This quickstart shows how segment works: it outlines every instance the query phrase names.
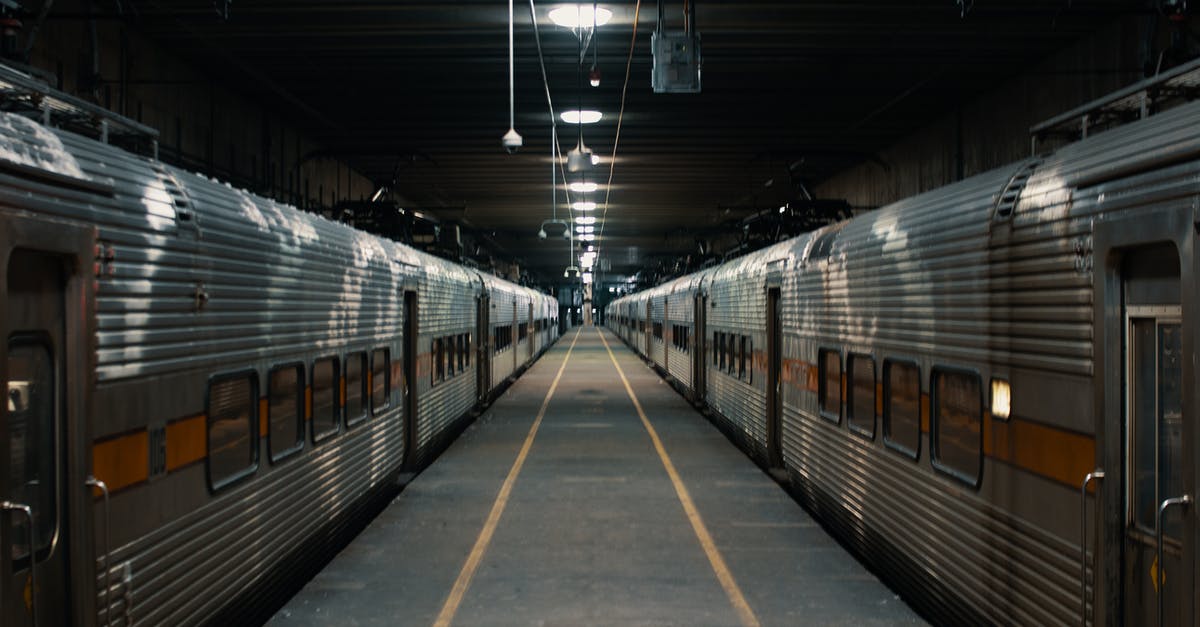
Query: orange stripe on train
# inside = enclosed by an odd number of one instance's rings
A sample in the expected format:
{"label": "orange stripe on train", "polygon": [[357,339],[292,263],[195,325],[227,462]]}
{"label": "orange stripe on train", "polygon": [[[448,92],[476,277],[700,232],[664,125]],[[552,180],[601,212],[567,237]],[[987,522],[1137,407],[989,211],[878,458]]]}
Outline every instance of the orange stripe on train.
{"label": "orange stripe on train", "polygon": [[174,471],[188,465],[204,460],[206,453],[206,429],[207,419],[206,415],[202,414],[168,424],[166,428],[166,466],[168,472]]}
{"label": "orange stripe on train", "polygon": [[103,441],[94,443],[92,452],[93,460],[92,475],[106,483],[111,493],[148,480],[149,441],[148,432],[143,430],[137,432]]}

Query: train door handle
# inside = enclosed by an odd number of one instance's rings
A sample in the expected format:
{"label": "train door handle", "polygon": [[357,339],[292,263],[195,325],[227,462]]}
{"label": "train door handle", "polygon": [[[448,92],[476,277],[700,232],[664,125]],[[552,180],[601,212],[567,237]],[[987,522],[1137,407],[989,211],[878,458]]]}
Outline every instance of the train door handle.
{"label": "train door handle", "polygon": [[[1163,521],[1164,513],[1171,507],[1180,506],[1185,508],[1191,505],[1193,499],[1189,494],[1177,497],[1169,498],[1163,501],[1157,509],[1156,520],[1156,556],[1158,568],[1155,576],[1162,580],[1161,574],[1165,566],[1163,559]],[[1160,627],[1164,626],[1164,605],[1165,589],[1160,589],[1157,598],[1157,623]]]}
{"label": "train door handle", "polygon": [[30,563],[30,608],[33,627],[37,627],[37,585],[35,563],[36,565],[36,551],[35,528],[32,508],[28,505],[7,501],[0,501],[0,511],[15,511],[22,512],[28,521],[29,537],[28,543]]}
{"label": "train door handle", "polygon": [[1102,480],[1105,476],[1105,472],[1101,469],[1097,469],[1085,476],[1081,486],[1081,537],[1080,541],[1081,555],[1081,621],[1080,626],[1087,627],[1087,561],[1086,557],[1087,543],[1087,489],[1089,484],[1096,480]]}
{"label": "train door handle", "polygon": [[104,587],[105,623],[106,627],[111,625],[112,606],[110,596],[112,591],[111,580],[110,528],[109,490],[105,482],[97,479],[93,476],[89,476],[85,482],[86,486],[97,488],[101,490],[103,497],[104,525],[104,557],[103,561],[104,575]]}

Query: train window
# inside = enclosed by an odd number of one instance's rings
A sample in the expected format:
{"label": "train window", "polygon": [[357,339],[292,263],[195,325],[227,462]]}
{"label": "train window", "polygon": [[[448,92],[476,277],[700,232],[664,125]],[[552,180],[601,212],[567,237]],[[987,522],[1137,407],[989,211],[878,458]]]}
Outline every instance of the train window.
{"label": "train window", "polygon": [[258,464],[258,403],[257,378],[254,372],[221,377],[210,381],[208,393],[207,420],[207,475],[210,489],[215,491],[255,472]]}
{"label": "train window", "polygon": [[818,391],[820,414],[829,420],[840,423],[842,394],[841,381],[841,355],[839,351],[826,349],[819,349],[819,382]]}
{"label": "train window", "polygon": [[737,342],[737,337],[732,334],[728,334],[727,337],[727,362],[728,372],[731,376],[736,375]]}
{"label": "train window", "polygon": [[973,372],[942,368],[935,368],[932,374],[931,391],[931,446],[933,465],[940,470],[973,486],[977,486],[981,477],[982,463],[982,413],[983,409],[982,386],[979,376]]}
{"label": "train window", "polygon": [[444,348],[445,366],[444,370],[447,378],[453,378],[455,373],[456,359],[456,351],[457,347],[454,341],[454,337],[447,336],[442,339],[442,343]]}
{"label": "train window", "polygon": [[278,368],[270,372],[268,386],[268,437],[270,462],[275,463],[302,449],[304,433],[303,429],[304,413],[303,366],[296,364]]}
{"label": "train window", "polygon": [[471,357],[472,337],[470,333],[466,333],[468,334],[464,334],[464,348],[465,362],[468,368],[471,364]]}
{"label": "train window", "polygon": [[367,357],[365,352],[357,352],[346,355],[345,366],[345,416],[347,426],[352,426],[365,420],[366,416],[365,398],[366,394],[366,382],[365,373],[367,369]]}
{"label": "train window", "polygon": [[447,348],[442,337],[434,340],[434,349],[433,358],[435,363],[433,377],[436,382],[444,381],[446,379],[445,364],[445,355]]}
{"label": "train window", "polygon": [[720,340],[721,336],[721,332],[714,332],[712,343],[713,346],[712,357],[713,366],[720,368],[720,350],[721,344]]}
{"label": "train window", "polygon": [[748,356],[747,349],[749,337],[742,335],[739,339],[739,357],[738,376],[743,379],[746,378],[747,372],[747,360]]}
{"label": "train window", "polygon": [[457,351],[457,367],[460,372],[466,371],[466,363],[465,361],[466,357],[465,334],[460,334],[456,336]]}
{"label": "train window", "polygon": [[726,347],[725,338],[726,334],[724,332],[720,332],[715,335],[715,345],[718,356],[718,368],[724,370],[726,366]]}
{"label": "train window", "polygon": [[373,413],[377,413],[388,407],[390,399],[390,351],[386,348],[374,350],[371,355],[371,404]]}
{"label": "train window", "polygon": [[875,436],[876,384],[875,361],[870,355],[852,354],[848,358],[848,372],[851,389],[847,399],[847,423],[850,429],[873,440]]}
{"label": "train window", "polygon": [[[36,543],[39,553],[49,549],[59,525],[57,461],[55,455],[58,425],[55,413],[57,380],[55,362],[49,338],[19,334],[10,337],[8,352],[7,410],[8,446],[6,454],[11,452],[8,482],[8,495],[18,502],[29,505],[33,510]],[[23,560],[29,556],[29,529],[25,521],[10,527],[17,540],[10,542],[13,560]]]}
{"label": "train window", "polygon": [[528,332],[528,326],[525,322],[518,325],[518,341],[523,341],[526,339]]}
{"label": "train window", "polygon": [[329,357],[314,361],[312,369],[312,438],[314,442],[321,442],[336,433],[339,427],[339,405],[337,396],[339,376],[339,363],[337,357]]}
{"label": "train window", "polygon": [[921,429],[921,403],[920,370],[916,363],[896,361],[886,359],[883,368],[884,389],[883,428],[883,439],[888,446],[915,459],[919,456]]}
{"label": "train window", "polygon": [[652,323],[652,334],[654,338],[661,340],[663,337],[663,323],[656,321]]}

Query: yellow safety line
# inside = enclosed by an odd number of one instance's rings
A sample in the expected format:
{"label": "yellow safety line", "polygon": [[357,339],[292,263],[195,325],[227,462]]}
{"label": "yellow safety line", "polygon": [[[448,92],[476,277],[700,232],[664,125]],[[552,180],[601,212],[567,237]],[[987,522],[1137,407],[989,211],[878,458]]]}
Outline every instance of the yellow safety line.
{"label": "yellow safety line", "polygon": [[435,627],[449,627],[453,620],[488,547],[509,499],[513,487],[527,457],[551,399],[555,392],[582,329],[579,328],[549,389],[519,453],[503,483],[482,530],[437,618],[434,623]]}
{"label": "yellow safety line", "polygon": [[701,516],[676,470],[657,433],[647,417],[626,376],[616,359],[601,331],[597,329],[603,343],[645,428],[649,435],[676,492],[677,496],[714,572],[725,591],[741,622],[746,627],[758,627],[760,624],[716,546]]}

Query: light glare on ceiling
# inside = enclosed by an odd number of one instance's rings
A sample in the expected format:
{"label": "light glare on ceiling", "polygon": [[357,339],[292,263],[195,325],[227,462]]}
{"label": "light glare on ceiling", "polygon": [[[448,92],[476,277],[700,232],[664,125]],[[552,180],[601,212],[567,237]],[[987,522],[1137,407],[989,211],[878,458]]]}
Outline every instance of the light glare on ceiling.
{"label": "light glare on ceiling", "polygon": [[598,188],[598,184],[591,182],[574,182],[569,185],[570,191],[578,193],[588,193],[596,191]]}
{"label": "light glare on ceiling", "polygon": [[593,4],[578,4],[576,5],[564,5],[551,10],[548,15],[556,25],[573,29],[578,28],[591,29],[593,25],[598,27],[607,24],[612,18],[612,10],[597,6],[593,15]]}
{"label": "light glare on ceiling", "polygon": [[591,124],[599,122],[603,116],[601,112],[594,110],[571,110],[564,111],[559,115],[563,122],[570,124]]}

